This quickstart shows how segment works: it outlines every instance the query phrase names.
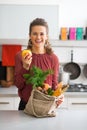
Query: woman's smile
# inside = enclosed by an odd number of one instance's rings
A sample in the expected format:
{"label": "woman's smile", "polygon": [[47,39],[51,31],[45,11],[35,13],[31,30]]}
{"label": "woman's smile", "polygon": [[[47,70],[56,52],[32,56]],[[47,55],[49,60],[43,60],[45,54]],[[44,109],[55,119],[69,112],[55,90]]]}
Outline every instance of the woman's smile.
{"label": "woman's smile", "polygon": [[38,44],[42,43],[42,40],[36,40],[34,41]]}

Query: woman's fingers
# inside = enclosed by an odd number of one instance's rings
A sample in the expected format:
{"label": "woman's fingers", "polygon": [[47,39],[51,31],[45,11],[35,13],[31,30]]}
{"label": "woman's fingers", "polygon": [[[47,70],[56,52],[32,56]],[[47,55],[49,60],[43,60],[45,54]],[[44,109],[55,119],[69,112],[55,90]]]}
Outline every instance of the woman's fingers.
{"label": "woman's fingers", "polygon": [[58,107],[64,100],[64,95],[61,95],[56,102],[57,106]]}
{"label": "woman's fingers", "polygon": [[26,54],[23,58],[22,56],[23,68],[26,68],[24,69],[29,70],[31,62],[32,62],[32,56],[31,56],[28,54]]}

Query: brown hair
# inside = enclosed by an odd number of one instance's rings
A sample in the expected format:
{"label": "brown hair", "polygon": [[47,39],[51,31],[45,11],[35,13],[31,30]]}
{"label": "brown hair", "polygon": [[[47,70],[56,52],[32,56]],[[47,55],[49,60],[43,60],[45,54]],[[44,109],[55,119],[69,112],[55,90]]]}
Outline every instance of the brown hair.
{"label": "brown hair", "polygon": [[[33,26],[40,25],[46,27],[46,31],[48,36],[49,30],[48,25],[46,21],[44,19],[40,18],[38,18],[34,19],[30,24],[29,29],[29,34],[31,34],[32,28]],[[45,47],[46,51],[46,53],[50,54],[54,52],[53,51],[50,44],[48,40],[47,40],[44,47]],[[27,49],[31,49],[32,51],[32,43],[31,39],[29,39]]]}

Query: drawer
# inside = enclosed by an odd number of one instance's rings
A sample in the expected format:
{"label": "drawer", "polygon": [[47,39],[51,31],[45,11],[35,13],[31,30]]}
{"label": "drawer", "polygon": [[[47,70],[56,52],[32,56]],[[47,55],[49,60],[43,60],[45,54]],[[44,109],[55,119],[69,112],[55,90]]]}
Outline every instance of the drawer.
{"label": "drawer", "polygon": [[77,108],[82,109],[87,109],[87,98],[69,98],[68,103],[69,108],[72,109],[79,109]]}
{"label": "drawer", "polygon": [[13,110],[14,108],[14,104],[15,106],[14,101],[14,97],[0,97],[0,110]]}

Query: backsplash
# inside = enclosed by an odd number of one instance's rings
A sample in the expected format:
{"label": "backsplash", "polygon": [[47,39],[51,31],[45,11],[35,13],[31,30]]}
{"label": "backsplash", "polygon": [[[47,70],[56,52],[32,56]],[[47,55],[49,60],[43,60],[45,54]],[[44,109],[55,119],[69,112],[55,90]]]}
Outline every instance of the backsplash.
{"label": "backsplash", "polygon": [[[78,84],[83,84],[87,85],[87,79],[84,74],[83,71],[84,66],[85,64],[84,65],[80,65],[81,71],[81,72],[78,78],[74,79],[70,79],[69,82],[71,84],[75,83]],[[61,67],[64,67],[64,65],[60,64]],[[60,73],[60,72],[59,71],[59,73]],[[60,75],[59,74],[59,76],[60,76]]]}
{"label": "backsplash", "polygon": [[67,47],[67,46],[62,47],[58,46],[59,47],[53,47],[53,49],[56,55],[58,56],[60,64],[60,67],[64,67],[65,64],[70,63],[71,63],[71,50],[73,50],[73,63],[75,63],[79,65],[81,69],[81,73],[80,73],[79,77],[73,80],[68,81],[70,82],[70,84],[76,83],[80,83],[87,84],[87,79],[84,74],[83,71],[84,66],[87,64],[87,48],[85,47],[69,47],[71,46]]}

